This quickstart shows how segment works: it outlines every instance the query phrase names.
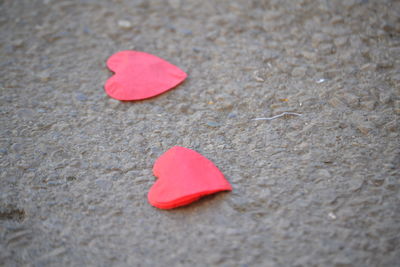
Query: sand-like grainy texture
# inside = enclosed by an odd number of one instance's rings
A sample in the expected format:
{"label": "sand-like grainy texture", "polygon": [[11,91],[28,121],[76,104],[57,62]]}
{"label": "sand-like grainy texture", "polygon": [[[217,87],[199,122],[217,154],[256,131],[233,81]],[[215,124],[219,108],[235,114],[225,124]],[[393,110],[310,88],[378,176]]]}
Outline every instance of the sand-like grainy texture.
{"label": "sand-like grainy texture", "polygon": [[[308,0],[234,1],[161,0],[115,1],[2,0],[0,4],[0,91],[0,168],[0,265],[11,266],[395,266],[400,263],[400,188],[399,179],[400,151],[399,126],[400,104],[400,1],[377,0],[315,1]],[[233,186],[233,192],[213,195],[187,207],[169,211],[155,209],[147,203],[147,192],[155,180],[151,169],[158,156],[175,144],[197,150],[216,164]],[[152,99],[138,102],[122,102],[109,98],[102,87],[111,74],[104,63],[111,54],[124,49],[133,49],[155,54],[182,68],[190,77],[175,89]],[[271,120],[251,120],[256,118],[277,116],[283,112],[295,112],[303,115],[287,115]]]}

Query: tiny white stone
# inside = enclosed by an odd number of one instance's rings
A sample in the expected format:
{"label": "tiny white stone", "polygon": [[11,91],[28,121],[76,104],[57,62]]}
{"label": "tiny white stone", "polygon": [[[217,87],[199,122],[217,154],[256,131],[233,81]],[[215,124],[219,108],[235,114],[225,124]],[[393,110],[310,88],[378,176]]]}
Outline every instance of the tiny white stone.
{"label": "tiny white stone", "polygon": [[332,219],[333,219],[333,220],[337,218],[337,217],[333,212],[329,212],[328,216]]}
{"label": "tiny white stone", "polygon": [[132,28],[132,25],[130,21],[126,20],[120,20],[118,21],[118,25],[120,28],[127,29],[128,29]]}
{"label": "tiny white stone", "polygon": [[265,80],[260,77],[256,76],[254,77],[256,81],[260,82],[264,82]]}

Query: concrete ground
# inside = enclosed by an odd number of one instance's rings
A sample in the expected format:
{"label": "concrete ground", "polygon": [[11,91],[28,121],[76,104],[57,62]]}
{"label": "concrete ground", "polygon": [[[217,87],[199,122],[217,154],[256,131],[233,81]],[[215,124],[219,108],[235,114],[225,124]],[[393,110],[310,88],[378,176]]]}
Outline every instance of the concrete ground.
{"label": "concrete ground", "polygon": [[[385,0],[312,0],[227,1],[165,0],[110,1],[0,0],[0,113],[0,266],[359,266],[398,266],[400,259],[400,162],[399,129],[400,101],[400,2]],[[233,186],[233,191],[207,197],[187,207],[164,212],[149,205],[145,196],[155,179],[151,171],[156,158],[175,144],[197,150],[216,164]],[[170,61],[188,73],[188,79],[175,89],[152,99],[136,102],[122,102],[108,98],[102,86],[112,74],[105,66],[106,58],[125,48],[148,52]],[[252,119],[278,115],[284,112],[296,112],[302,116],[287,115],[268,120]]]}

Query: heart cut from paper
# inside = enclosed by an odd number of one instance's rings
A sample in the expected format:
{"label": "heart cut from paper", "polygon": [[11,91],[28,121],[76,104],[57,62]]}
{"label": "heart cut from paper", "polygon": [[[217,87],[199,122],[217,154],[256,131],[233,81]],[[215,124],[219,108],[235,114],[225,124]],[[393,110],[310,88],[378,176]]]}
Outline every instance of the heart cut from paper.
{"label": "heart cut from paper", "polygon": [[232,187],[219,170],[212,162],[197,152],[193,150],[179,146],[175,146],[167,151],[157,159],[154,165],[153,170],[154,175],[158,178],[155,183],[151,188],[148,194],[148,199],[151,205],[161,209],[170,209],[188,204],[199,199],[200,197],[222,191],[231,191]]}
{"label": "heart cut from paper", "polygon": [[148,53],[130,50],[126,50],[115,53],[107,61],[107,65],[109,69],[115,73],[112,77],[107,80],[104,87],[107,94],[111,97],[120,100],[130,101],[131,100],[139,100],[153,97],[163,93],[175,87],[185,80],[187,74],[179,68],[163,59]]}

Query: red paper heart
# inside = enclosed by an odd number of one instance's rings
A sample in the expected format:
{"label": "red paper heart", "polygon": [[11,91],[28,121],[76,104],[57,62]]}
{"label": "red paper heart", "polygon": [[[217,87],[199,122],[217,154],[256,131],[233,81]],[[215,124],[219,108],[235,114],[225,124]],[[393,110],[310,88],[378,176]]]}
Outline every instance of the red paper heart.
{"label": "red paper heart", "polygon": [[215,193],[221,191],[231,191],[232,187],[219,170],[211,161],[195,151],[184,147],[175,146],[159,157],[155,163],[153,169],[153,173],[158,179],[151,188],[148,194],[148,199],[151,205],[161,209],[169,209],[189,204],[203,196]]}
{"label": "red paper heart", "polygon": [[105,84],[105,92],[111,97],[120,100],[138,100],[153,97],[173,88],[185,80],[187,74],[174,65],[156,56],[143,52],[128,50],[118,52],[110,57],[107,61],[108,68],[116,74],[107,80]]}

